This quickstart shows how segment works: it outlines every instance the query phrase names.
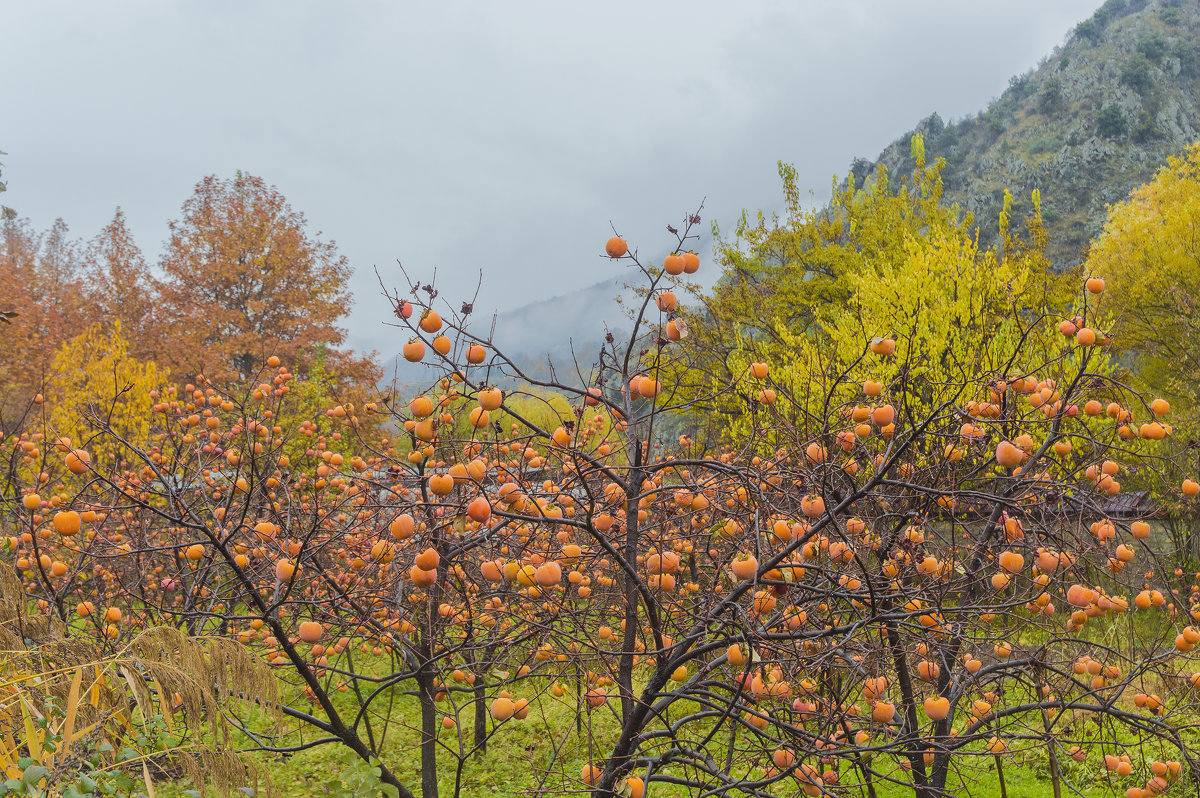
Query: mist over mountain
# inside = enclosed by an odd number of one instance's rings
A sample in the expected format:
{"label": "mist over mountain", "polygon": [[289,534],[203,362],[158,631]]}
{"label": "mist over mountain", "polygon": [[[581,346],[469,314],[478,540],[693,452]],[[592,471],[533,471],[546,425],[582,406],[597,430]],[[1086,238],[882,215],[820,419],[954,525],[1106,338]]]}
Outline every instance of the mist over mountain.
{"label": "mist over mountain", "polygon": [[[629,330],[631,324],[628,314],[635,296],[625,286],[626,277],[622,275],[604,280],[586,288],[498,313],[494,321],[488,317],[473,318],[470,330],[481,337],[487,337],[489,330],[495,347],[511,356],[528,375],[538,378],[548,377],[551,362],[560,377],[569,380],[577,366],[584,374],[595,359],[607,331],[611,331],[618,339]],[[401,385],[419,386],[436,380],[441,372],[429,365],[408,363],[398,356],[387,362],[384,381],[398,380]]]}

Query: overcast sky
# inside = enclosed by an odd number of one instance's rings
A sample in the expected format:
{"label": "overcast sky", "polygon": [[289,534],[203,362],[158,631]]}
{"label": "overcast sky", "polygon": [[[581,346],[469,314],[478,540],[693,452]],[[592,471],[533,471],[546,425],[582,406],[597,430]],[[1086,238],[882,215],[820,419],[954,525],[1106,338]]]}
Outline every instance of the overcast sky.
{"label": "overcast sky", "polygon": [[[372,267],[396,285],[395,260],[425,280],[436,270],[444,297],[470,293],[481,269],[485,285],[479,308],[511,308],[613,277],[616,268],[598,257],[611,223],[644,251],[657,252],[667,243],[663,228],[707,197],[705,217],[730,227],[742,207],[774,209],[780,198],[776,161],[791,161],[818,203],[855,156],[871,157],[933,110],[948,120],[974,113],[1003,91],[1010,76],[1035,66],[1100,0],[824,0],[708,2],[294,2],[69,2],[0,0],[0,142],[9,190],[3,199],[41,229],[62,216],[77,236],[92,237],[121,205],[149,261],[161,252],[167,225],[202,176],[245,170],[277,186],[353,262],[355,304],[346,320],[352,346],[395,353]],[[704,267],[711,275],[710,243],[703,242]]]}

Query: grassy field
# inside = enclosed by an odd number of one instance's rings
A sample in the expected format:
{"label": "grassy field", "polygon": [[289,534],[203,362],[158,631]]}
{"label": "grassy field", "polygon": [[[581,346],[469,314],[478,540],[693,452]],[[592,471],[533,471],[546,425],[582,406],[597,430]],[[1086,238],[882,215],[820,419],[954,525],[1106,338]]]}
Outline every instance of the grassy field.
{"label": "grassy field", "polygon": [[[439,740],[448,748],[439,753],[440,796],[488,796],[500,798],[534,795],[583,794],[578,774],[588,759],[586,736],[576,733],[576,701],[571,692],[561,699],[544,692],[525,721],[510,721],[489,741],[487,753],[468,756],[460,770],[457,755],[459,730],[469,740],[471,720],[466,709],[458,728],[439,731]],[[250,753],[245,757],[270,776],[276,794],[304,798],[336,798],[382,794],[370,767],[341,745],[328,744],[285,755]],[[981,754],[962,758],[949,786],[951,793],[976,798],[1038,798],[1052,794],[1046,748],[1039,742],[1015,743],[1003,762],[1003,792],[995,758]],[[382,737],[383,760],[419,796],[419,709],[415,697],[406,696],[397,700],[392,724],[372,731]],[[1118,795],[1139,782],[1136,775],[1122,781],[1104,772],[1097,754],[1082,764],[1060,756],[1064,777],[1063,794]],[[898,798],[912,795],[907,775],[893,759],[879,759],[873,765],[897,781],[877,780],[874,792],[882,798]],[[279,740],[292,746],[315,738],[311,731],[274,727],[266,715],[256,714],[247,719],[257,734],[283,733]],[[607,708],[591,713],[592,730],[603,740],[616,733],[616,718]],[[174,798],[204,794],[182,780],[156,785],[156,795]],[[855,772],[843,770],[843,795],[868,795],[864,786],[855,782]],[[674,785],[651,784],[649,796],[689,796],[688,790]],[[745,771],[751,779],[762,773],[759,765]],[[243,736],[239,744],[249,746],[251,741]]]}
{"label": "grassy field", "polygon": [[[618,725],[610,705],[579,717],[579,699],[571,689],[559,699],[548,690],[553,680],[535,673],[511,688],[533,703],[527,720],[507,722],[489,741],[486,753],[468,754],[460,764],[458,750],[470,751],[473,732],[473,708],[462,698],[456,728],[439,730],[439,783],[441,796],[523,796],[583,794],[579,771],[589,759],[587,726],[579,735],[576,723],[590,724],[596,740],[606,742],[616,737]],[[269,776],[278,795],[329,798],[381,795],[378,783],[369,766],[342,745],[326,744],[285,755],[252,752],[245,757]],[[957,768],[947,789],[953,794],[982,798],[1030,798],[1052,795],[1048,752],[1041,740],[1013,740],[1003,762],[1003,791],[995,757],[982,753],[983,744],[975,745],[973,755],[956,758]],[[419,743],[420,708],[414,696],[397,694],[389,725],[373,728],[384,762],[415,793],[420,794]],[[1094,750],[1082,764],[1059,752],[1063,795],[1124,795],[1126,787],[1144,784],[1148,774],[1137,772],[1123,780],[1103,770],[1102,753],[1128,753],[1135,758],[1178,758],[1178,752],[1139,749],[1131,737],[1122,750]],[[1078,638],[1121,648],[1132,658],[1169,645],[1175,633],[1173,621],[1160,612],[1130,612],[1087,627]],[[262,713],[251,711],[244,719],[256,735],[276,735],[277,745],[297,746],[317,738],[315,731],[292,721],[280,728]],[[895,781],[877,780],[874,793],[882,798],[912,796],[908,775],[893,758],[878,757],[872,765]],[[868,795],[855,770],[843,767],[842,795]],[[177,781],[156,786],[156,794],[176,798],[198,794],[190,784]],[[1034,627],[1012,632],[1013,643],[1031,648],[1046,640]],[[690,795],[684,787],[652,782],[648,793],[650,797]],[[312,711],[311,703],[295,690],[282,689],[286,702],[303,711]],[[332,694],[346,715],[352,717],[356,706],[350,694]],[[1143,684],[1143,689],[1168,694],[1174,685],[1156,681]],[[753,779],[761,776],[761,762],[734,773]],[[1061,724],[1086,737],[1090,721]],[[1124,709],[1135,710],[1131,690],[1119,700]],[[724,758],[723,737],[710,747],[716,758]],[[254,746],[252,739],[240,734],[235,742],[244,749]],[[1096,581],[1117,591],[1120,586],[1100,575]],[[686,705],[683,701],[671,713],[677,718]],[[1167,540],[1167,532],[1158,529],[1160,545]],[[1179,578],[1181,587],[1190,583],[1189,574]],[[1176,685],[1186,682],[1187,673],[1180,673]],[[597,750],[593,756],[600,760],[606,751]]]}

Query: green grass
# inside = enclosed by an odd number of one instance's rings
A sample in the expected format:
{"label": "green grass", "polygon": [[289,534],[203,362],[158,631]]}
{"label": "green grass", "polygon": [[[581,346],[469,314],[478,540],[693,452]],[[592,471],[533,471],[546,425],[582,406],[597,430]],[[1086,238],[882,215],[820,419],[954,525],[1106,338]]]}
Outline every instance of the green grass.
{"label": "green grass", "polygon": [[[460,795],[511,798],[530,795],[538,782],[531,769],[545,766],[550,746],[527,728],[518,727],[494,738],[487,754],[469,762]],[[302,798],[337,798],[354,795],[362,768],[342,746],[323,746],[273,762],[260,754],[253,757],[262,769],[269,770],[277,794]],[[951,794],[984,798],[1000,797],[1001,793],[994,762],[990,757],[973,758],[947,786]],[[1022,765],[1006,759],[1003,766],[1008,798],[1041,798],[1051,794],[1051,784],[1035,761]],[[419,795],[419,769],[415,736],[404,735],[388,746],[386,757],[408,787]],[[453,795],[454,781],[453,760],[445,756],[439,763],[439,784],[442,797]],[[901,798],[914,795],[910,787],[879,781],[875,793],[881,798]],[[579,785],[555,777],[547,782],[549,796],[579,791]],[[649,794],[653,798],[689,795],[685,789],[671,785],[652,784]],[[158,794],[170,798],[181,798],[191,786],[178,782],[159,787]],[[569,776],[576,776],[584,758],[576,752],[562,765]],[[1095,780],[1085,777],[1082,787],[1086,794],[1103,794],[1089,792]],[[1098,763],[1092,763],[1092,770],[1099,771]],[[791,794],[791,787],[779,794]],[[848,794],[866,795],[856,790]],[[897,779],[903,775],[894,769]],[[375,792],[356,793],[369,796]]]}
{"label": "green grass", "polygon": [[[578,699],[571,688],[563,698],[556,698],[548,691],[553,680],[535,673],[509,689],[532,700],[532,709],[526,721],[509,721],[489,740],[487,753],[468,756],[460,774],[459,795],[503,798],[528,795],[541,784],[549,795],[580,793],[579,772],[589,759],[587,725],[582,735],[575,733]],[[342,745],[328,744],[286,756],[252,753],[246,757],[270,776],[278,795],[329,798],[356,795],[376,795],[366,765]],[[383,760],[411,790],[419,795],[419,707],[415,696],[398,695],[387,727],[373,730],[386,739],[380,748]],[[1007,798],[1020,798],[1052,795],[1048,754],[1041,741],[1015,741],[1002,762]],[[1174,634],[1163,634],[1172,625],[1163,612],[1135,612],[1088,624],[1081,637],[1111,642],[1135,640],[1141,646],[1157,639],[1170,641]],[[1128,786],[1145,783],[1146,773],[1112,781],[1101,765],[1099,752],[1093,752],[1089,760],[1079,764],[1060,754],[1060,765],[1064,775],[1063,794],[1121,795]],[[975,745],[975,755],[958,758],[948,789],[951,794],[983,798],[1002,795],[994,757],[978,754],[983,745]],[[439,750],[439,781],[442,797],[454,795],[458,762],[455,755],[461,731],[469,751],[474,720],[468,694],[462,694],[458,728],[439,731],[439,738],[450,750]],[[243,716],[256,734],[281,734],[279,744],[296,745],[316,738],[315,732],[290,721],[279,730],[263,712],[252,710]],[[599,745],[611,742],[617,731],[616,718],[607,706],[590,714],[591,729]],[[875,786],[879,798],[898,798],[914,794],[909,786],[880,781]],[[876,757],[874,767],[905,783],[908,779],[893,757]],[[653,798],[690,795],[685,788],[653,782],[648,793]],[[181,798],[192,786],[178,782],[158,786],[157,795]],[[843,767],[843,795],[867,795],[864,789],[853,786],[857,773]],[[352,718],[355,703],[351,694],[333,693],[336,705]],[[306,699],[289,688],[284,699],[299,710],[312,711]],[[1078,736],[1090,736],[1093,725],[1082,720],[1070,723]],[[723,759],[725,735],[711,747],[714,758]],[[1178,754],[1145,751],[1147,758],[1178,758]],[[1134,710],[1131,690],[1120,701],[1124,709]],[[1126,749],[1138,761],[1136,740],[1127,739]],[[1167,693],[1166,686],[1153,682],[1143,688]],[[676,718],[688,709],[684,701],[671,711]],[[251,741],[239,735],[236,745],[247,747]],[[370,667],[381,670],[386,667],[382,659]],[[761,772],[761,759],[752,767],[755,775]],[[601,759],[606,750],[596,750],[594,757]],[[739,732],[739,744],[745,745],[744,732]],[[792,794],[792,786],[779,793]]]}
{"label": "green grass", "polygon": [[[579,793],[578,772],[587,760],[587,726],[582,736],[575,733],[575,697],[570,693],[558,700],[547,693],[535,701],[530,715],[525,721],[509,721],[489,742],[488,753],[469,757],[462,772],[459,795],[504,798],[530,795],[544,776],[546,795]],[[338,798],[355,795],[379,795],[362,762],[341,745],[324,745],[281,758],[260,753],[246,755],[261,770],[269,773],[277,794],[302,798]],[[419,733],[413,726],[419,723],[419,708],[414,697],[399,699],[382,748],[384,760],[410,789],[419,795]],[[1002,762],[1008,798],[1032,798],[1051,794],[1046,751],[1039,743],[1015,748]],[[994,757],[980,755],[963,758],[948,787],[952,794],[984,798],[1001,795]],[[1120,789],[1091,791],[1106,781],[1096,756],[1088,763],[1064,762],[1063,768],[1072,785],[1088,794],[1119,794],[1134,781],[1120,784]],[[442,796],[454,795],[457,760],[450,752],[439,752],[439,783]],[[600,741],[611,740],[617,729],[615,716],[606,708],[592,714],[592,730]],[[906,785],[879,781],[875,793],[882,798],[899,798],[914,794]],[[684,787],[653,783],[648,795],[658,798],[690,795]],[[169,798],[183,798],[192,787],[188,783],[176,782],[158,786],[157,794]],[[875,767],[906,783],[907,776],[892,758],[877,757]],[[270,732],[271,726],[265,715],[254,715],[251,724],[258,732]],[[312,731],[295,731],[287,736],[291,744],[314,738]],[[442,730],[439,738],[454,748],[458,730]],[[843,787],[854,785],[854,772],[843,770]],[[468,736],[472,721],[465,712],[460,725]],[[845,795],[866,795],[865,789],[845,789]],[[795,785],[779,791],[790,795]],[[1064,794],[1072,791],[1064,784]]]}

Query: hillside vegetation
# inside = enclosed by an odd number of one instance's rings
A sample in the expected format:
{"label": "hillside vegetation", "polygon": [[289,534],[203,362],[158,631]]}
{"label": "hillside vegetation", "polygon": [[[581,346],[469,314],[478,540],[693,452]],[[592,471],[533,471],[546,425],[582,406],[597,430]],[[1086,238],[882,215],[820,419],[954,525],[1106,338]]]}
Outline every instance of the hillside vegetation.
{"label": "hillside vegetation", "polygon": [[1040,190],[1050,243],[1047,255],[1059,269],[1079,263],[1089,241],[1100,233],[1108,206],[1125,198],[1132,189],[1149,179],[1166,160],[1200,137],[1200,4],[1171,0],[1108,0],[1092,17],[1076,26],[1065,42],[1031,71],[1012,78],[1008,89],[978,115],[946,124],[935,112],[889,145],[874,163],[859,159],[850,170],[859,184],[881,163],[894,174],[909,174],[914,166],[909,145],[913,132],[923,135],[928,158],[945,158],[943,175],[946,201],[971,213],[986,236],[994,235],[1006,188],[1015,196],[1014,221],[1022,221],[1032,210],[1029,198],[1034,189]]}

